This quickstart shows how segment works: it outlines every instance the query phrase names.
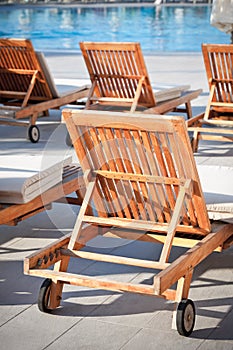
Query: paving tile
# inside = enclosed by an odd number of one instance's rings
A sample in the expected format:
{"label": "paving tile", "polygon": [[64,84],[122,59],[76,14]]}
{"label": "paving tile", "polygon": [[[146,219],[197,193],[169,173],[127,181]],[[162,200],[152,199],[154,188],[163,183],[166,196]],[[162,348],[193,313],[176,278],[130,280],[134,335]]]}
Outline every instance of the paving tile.
{"label": "paving tile", "polygon": [[105,322],[88,318],[85,318],[53,343],[46,349],[51,350],[60,348],[68,350],[71,349],[90,350],[94,349],[103,350],[116,350],[121,349],[123,345],[129,341],[139,330],[137,327],[132,327],[113,323]]}
{"label": "paving tile", "polygon": [[[40,280],[39,278],[23,275],[23,261],[14,260],[16,261],[10,260],[5,261],[0,261],[0,265],[1,271],[0,275],[1,281],[0,297],[0,301],[1,305],[6,304],[24,304],[29,295],[32,295],[36,286]],[[35,300],[30,297],[28,302],[31,303]]]}
{"label": "paving tile", "polygon": [[[31,306],[26,305],[22,305],[18,304],[20,305],[1,305],[0,308],[1,319],[0,320],[0,327],[7,323],[10,320],[14,318],[18,315],[22,313],[26,309]],[[1,336],[0,338],[1,340]]]}
{"label": "paving tile", "polygon": [[90,314],[103,303],[111,297],[114,293],[110,291],[106,291],[97,289],[92,289],[84,287],[80,287],[69,285],[64,285],[61,303],[61,307],[53,311],[53,314],[61,315],[63,316],[84,317]]}
{"label": "paving tile", "polygon": [[168,302],[164,301],[164,302],[161,306],[160,310],[156,313],[154,313],[153,317],[148,324],[146,324],[145,328],[150,328],[155,330],[159,330],[163,329],[166,332],[170,332],[172,329],[172,322],[173,312],[175,308],[175,304],[172,302]]}
{"label": "paving tile", "polygon": [[198,349],[199,350],[233,350],[233,342],[222,341],[210,340],[205,340]]}
{"label": "paving tile", "polygon": [[208,340],[220,341],[224,341],[224,343],[231,344],[231,345],[233,349],[233,334],[232,330],[233,320],[233,299],[232,302],[231,306],[229,306],[229,310],[230,310],[215,329],[214,328],[208,338]]}
{"label": "paving tile", "polygon": [[[21,230],[20,225],[12,227],[13,226],[1,225],[0,226],[0,244],[6,244],[10,241],[16,238],[21,238],[22,231]],[[0,249],[1,254],[2,254],[2,249],[1,251]],[[1,249],[1,245],[0,248]],[[1,259],[1,255],[0,256]]]}
{"label": "paving tile", "polygon": [[77,317],[70,317],[59,315],[59,317],[56,315],[47,314],[39,312],[36,305],[33,305],[27,309],[16,317],[11,320],[2,326],[0,329],[1,349],[3,350],[16,349],[21,350],[38,349],[42,349],[58,337],[65,332],[76,323],[82,319]]}
{"label": "paving tile", "polygon": [[10,260],[6,261],[0,261],[0,287],[0,312],[1,316],[0,321],[0,325],[3,324],[20,313],[27,308],[33,303],[37,302],[39,287],[41,283],[41,279],[36,278],[23,275],[23,265],[22,261],[17,261]]}
{"label": "paving tile", "polygon": [[161,303],[161,299],[149,296],[130,293],[125,293],[121,294],[116,294],[111,297],[91,313],[90,316],[98,319],[98,320],[131,326],[135,326],[140,327],[146,326],[157,312],[160,311],[163,306]]}
{"label": "paving tile", "polygon": [[[160,244],[155,244],[147,242],[143,242],[138,240],[127,241],[127,240],[118,239],[119,242],[123,241],[123,243],[119,243],[119,247],[118,247],[114,250],[114,254],[117,255],[129,256],[133,258],[149,259],[154,260],[158,259],[159,258],[162,247],[162,245]],[[125,245],[124,243],[125,240]]]}
{"label": "paving tile", "polygon": [[143,328],[125,345],[120,350],[143,350],[141,349],[148,350],[172,350],[170,349],[182,350],[186,349],[193,350],[197,350],[202,342],[202,340],[198,339],[194,339],[186,337],[180,336],[177,332],[173,330],[169,331],[166,331],[162,329],[159,330],[155,329]]}

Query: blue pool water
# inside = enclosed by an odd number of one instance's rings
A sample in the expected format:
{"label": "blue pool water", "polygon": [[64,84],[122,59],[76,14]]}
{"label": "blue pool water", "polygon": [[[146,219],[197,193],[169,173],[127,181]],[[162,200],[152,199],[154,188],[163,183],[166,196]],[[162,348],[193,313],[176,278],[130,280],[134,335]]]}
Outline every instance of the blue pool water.
{"label": "blue pool water", "polygon": [[191,6],[131,7],[103,7],[99,8],[61,7],[30,7],[0,6],[0,37],[23,37],[31,39],[35,48],[42,51],[47,51],[60,50],[69,52],[74,51],[79,51],[79,41],[129,41],[140,42],[143,50],[147,54],[159,52],[199,52],[201,47],[201,42],[218,43],[230,43],[230,36],[211,26],[210,23],[211,6]]}

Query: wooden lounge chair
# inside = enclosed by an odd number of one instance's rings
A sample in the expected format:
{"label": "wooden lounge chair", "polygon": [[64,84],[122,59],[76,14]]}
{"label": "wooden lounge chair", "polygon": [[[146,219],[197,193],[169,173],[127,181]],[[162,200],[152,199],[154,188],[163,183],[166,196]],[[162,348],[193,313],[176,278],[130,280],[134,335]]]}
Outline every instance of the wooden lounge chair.
{"label": "wooden lounge chair", "polygon": [[193,143],[193,150],[198,151],[198,144],[200,139],[206,140],[227,141],[233,141],[233,132],[232,128],[233,124],[233,45],[221,44],[202,44],[202,50],[204,61],[209,87],[209,97],[205,112],[205,113],[190,119],[187,123],[189,130],[194,132]]}
{"label": "wooden lounge chair", "polygon": [[33,142],[37,142],[40,136],[38,127],[35,124],[39,115],[46,114],[49,109],[56,109],[67,104],[75,104],[77,100],[87,96],[88,90],[87,86],[81,87],[62,95],[58,93],[45,61],[42,53],[35,52],[30,40],[20,39],[4,39],[0,38],[0,124],[17,125],[28,126],[28,123],[21,121],[25,118],[29,118],[29,124],[28,133],[29,139]]}
{"label": "wooden lounge chair", "polygon": [[[212,230],[209,219],[184,119],[182,117],[147,115],[143,113],[128,113],[84,110],[80,111],[67,110],[62,112],[83,170],[86,187],[86,193],[72,234],[37,252],[25,259],[24,271],[28,275],[46,277],[39,294],[38,304],[40,311],[49,312],[60,304],[63,283],[96,288],[147,294],[165,298],[178,303],[177,313],[175,317],[179,333],[188,336],[193,330],[195,315],[193,302],[188,297],[193,268],[220,246],[224,247],[233,234],[233,224],[224,224]],[[70,257],[162,270],[153,279],[153,285],[121,282],[67,272]],[[113,254],[100,254],[88,251],[89,241],[101,234],[104,241],[112,237],[134,240],[140,240],[162,245],[162,250],[158,261],[139,259]],[[172,262],[168,261],[173,244],[191,248],[187,252]],[[177,289],[170,288],[177,282]],[[48,269],[54,263],[54,270]],[[93,206],[93,215],[89,212]]]}
{"label": "wooden lounge chair", "polygon": [[[202,90],[190,91],[182,91],[182,88],[176,87],[176,92],[180,93],[174,98],[167,96],[167,100],[161,102],[157,102],[153,89],[151,85],[141,48],[139,43],[129,43],[115,42],[111,43],[81,42],[80,46],[92,84],[86,104],[86,108],[103,109],[104,105],[108,110],[111,106],[118,110],[128,108],[131,112],[148,109],[148,112],[158,114],[164,114],[172,111],[185,112],[190,119],[192,115],[191,101],[199,96]],[[175,92],[174,87],[170,92]],[[184,104],[184,108],[180,107]]]}
{"label": "wooden lounge chair", "polygon": [[[81,205],[82,201],[85,191],[85,185],[83,179],[83,174],[79,165],[69,164],[63,168],[62,182],[50,188],[35,198],[34,198],[26,203],[18,204],[12,204],[0,203],[0,225],[17,225],[19,222],[47,209],[51,209],[52,203],[60,200],[64,201],[65,196],[65,203],[70,204]],[[74,192],[77,194],[77,198],[68,196]]]}

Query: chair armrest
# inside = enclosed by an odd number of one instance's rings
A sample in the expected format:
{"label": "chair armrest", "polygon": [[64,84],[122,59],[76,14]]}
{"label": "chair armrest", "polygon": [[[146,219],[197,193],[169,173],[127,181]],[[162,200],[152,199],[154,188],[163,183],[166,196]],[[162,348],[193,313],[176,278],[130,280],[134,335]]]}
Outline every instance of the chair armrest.
{"label": "chair armrest", "polygon": [[195,116],[187,120],[186,123],[187,127],[189,127],[193,125],[197,124],[198,121],[202,119],[203,119],[204,115],[203,111],[202,113]]}

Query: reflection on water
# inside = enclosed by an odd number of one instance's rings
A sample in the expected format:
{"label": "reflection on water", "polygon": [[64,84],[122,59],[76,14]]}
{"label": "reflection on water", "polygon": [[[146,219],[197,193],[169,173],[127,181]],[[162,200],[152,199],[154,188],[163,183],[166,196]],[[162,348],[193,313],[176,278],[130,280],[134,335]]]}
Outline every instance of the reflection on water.
{"label": "reflection on water", "polygon": [[44,51],[51,50],[79,50],[79,41],[129,41],[140,42],[143,50],[148,53],[158,52],[189,51],[199,52],[201,47],[201,42],[220,43],[229,43],[230,39],[228,35],[211,26],[209,21],[210,17],[211,7],[207,6],[191,6],[184,7],[180,6],[170,7],[134,7],[70,8],[58,7],[60,8],[18,8],[2,7],[0,14],[0,37],[23,37],[31,39],[36,49]]}

